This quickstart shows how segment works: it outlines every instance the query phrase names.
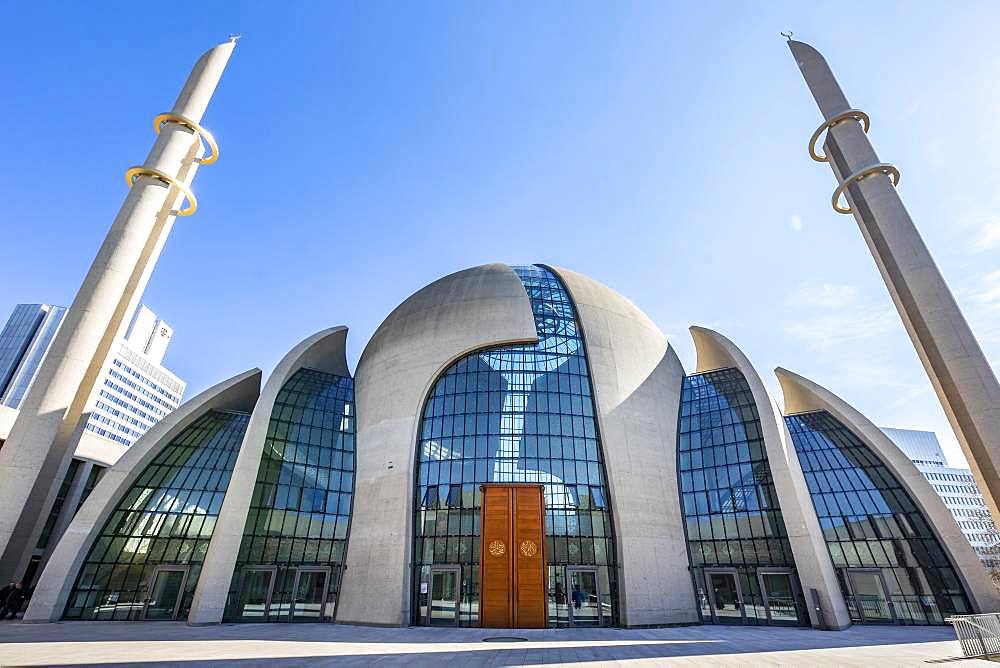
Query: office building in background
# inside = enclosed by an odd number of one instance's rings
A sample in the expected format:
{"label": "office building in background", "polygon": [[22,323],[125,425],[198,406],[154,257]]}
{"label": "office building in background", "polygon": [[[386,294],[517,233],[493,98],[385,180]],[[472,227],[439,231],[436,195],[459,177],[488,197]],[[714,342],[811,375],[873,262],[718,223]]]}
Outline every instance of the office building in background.
{"label": "office building in background", "polygon": [[982,494],[977,487],[970,469],[949,466],[936,435],[932,432],[906,429],[881,428],[886,434],[914,464],[935,490],[954,517],[962,532],[987,569],[992,573],[1000,573],[1000,534],[994,524]]}
{"label": "office building in background", "polygon": [[[174,330],[144,305],[140,305],[130,323],[124,337],[116,343],[91,396],[86,430],[125,447],[129,446],[152,426],[180,404],[186,383],[161,365]],[[33,381],[67,309],[46,304],[18,304],[0,335],[0,404],[16,411],[20,408],[28,389]]]}
{"label": "office building in background", "polygon": [[[107,467],[112,466],[131,444],[181,403],[186,383],[162,366],[162,361],[173,332],[172,328],[144,305],[140,305],[129,324],[124,337],[116,340],[90,397],[83,416],[86,420],[78,434],[71,463],[61,481],[53,504],[31,553],[24,579],[30,583],[78,509]],[[67,311],[65,307],[43,304],[17,304],[0,333],[0,447],[5,440]]]}

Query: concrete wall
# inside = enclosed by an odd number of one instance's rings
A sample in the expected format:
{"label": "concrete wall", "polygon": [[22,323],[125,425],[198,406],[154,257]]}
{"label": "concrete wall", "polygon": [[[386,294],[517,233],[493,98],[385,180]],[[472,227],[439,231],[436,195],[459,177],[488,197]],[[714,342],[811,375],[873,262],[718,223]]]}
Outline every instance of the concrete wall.
{"label": "concrete wall", "polygon": [[228,410],[251,411],[259,394],[261,374],[260,369],[252,369],[208,389],[186,402],[155,425],[134,443],[115,465],[104,473],[100,481],[79,510],[53,551],[41,575],[24,618],[26,622],[56,621],[61,617],[79,570],[91,547],[119,501],[144,470],[171,440],[208,411],[215,410]]}
{"label": "concrete wall", "polygon": [[228,594],[250,507],[251,500],[264,450],[267,433],[276,398],[289,379],[300,369],[308,368],[345,377],[350,376],[346,358],[347,327],[341,326],[321,331],[305,339],[289,351],[271,373],[254,408],[247,428],[199,579],[188,620],[192,624],[220,623],[223,618]]}
{"label": "concrete wall", "polygon": [[[798,575],[803,591],[812,626],[839,630],[851,626],[850,617],[841,593],[804,477],[781,413],[748,358],[728,339],[717,332],[699,327],[690,327],[696,348],[698,373],[725,368],[735,368],[743,374],[750,388],[758,410],[765,447]],[[810,589],[817,590],[822,608],[822,621],[812,604]]]}
{"label": "concrete wall", "polygon": [[994,612],[1000,610],[1000,596],[987,574],[981,562],[962,533],[954,518],[924,476],[891,440],[867,418],[836,395],[808,379],[782,368],[777,368],[775,372],[782,387],[786,414],[823,410],[829,413],[857,436],[890,470],[904,487],[930,524],[964,584],[976,612]]}
{"label": "concrete wall", "polygon": [[473,350],[513,343],[533,343],[537,340],[530,303],[518,276],[505,264],[491,264],[457,272],[432,283],[408,298],[385,319],[363,352],[355,376],[355,396],[357,407],[355,502],[337,617],[338,622],[406,626],[410,621],[412,567],[411,563],[416,446],[423,404],[437,377],[453,362]]}
{"label": "concrete wall", "polygon": [[564,283],[577,309],[589,364],[616,534],[619,606],[622,626],[635,626],[698,622],[698,612],[688,565],[689,561],[678,495],[677,464],[677,439],[678,417],[684,371],[677,356],[655,324],[632,303],[613,290],[585,276],[563,268],[550,268]]}

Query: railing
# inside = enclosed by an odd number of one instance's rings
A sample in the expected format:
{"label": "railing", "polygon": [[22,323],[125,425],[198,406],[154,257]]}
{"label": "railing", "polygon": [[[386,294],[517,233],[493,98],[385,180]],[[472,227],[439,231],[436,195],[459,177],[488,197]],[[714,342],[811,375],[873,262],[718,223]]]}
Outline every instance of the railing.
{"label": "railing", "polygon": [[967,615],[958,615],[946,618],[954,627],[963,651],[963,655],[968,658],[977,657],[987,658],[1000,656],[1000,613],[991,613],[987,614]]}

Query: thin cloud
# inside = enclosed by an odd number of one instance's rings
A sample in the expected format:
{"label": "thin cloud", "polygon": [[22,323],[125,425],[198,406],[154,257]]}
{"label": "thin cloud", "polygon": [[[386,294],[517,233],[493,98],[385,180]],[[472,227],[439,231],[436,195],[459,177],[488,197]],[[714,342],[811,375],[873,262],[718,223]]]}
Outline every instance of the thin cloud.
{"label": "thin cloud", "polygon": [[803,283],[786,296],[785,304],[799,311],[812,311],[812,315],[784,322],[784,331],[787,336],[805,343],[813,350],[826,349],[845,343],[870,338],[891,331],[899,326],[898,318],[891,305],[864,303],[860,300],[856,286],[828,283]]}
{"label": "thin cloud", "polygon": [[796,287],[791,293],[787,295],[785,300],[787,305],[800,307],[807,306],[829,309],[843,308],[855,304],[857,300],[857,290],[856,286],[828,283],[803,283]]}
{"label": "thin cloud", "polygon": [[970,242],[972,251],[978,253],[986,251],[1000,246],[1000,218],[992,218],[981,225],[977,233]]}
{"label": "thin cloud", "polygon": [[798,214],[792,214],[790,218],[790,224],[793,231],[797,232],[801,232],[803,228],[803,222],[801,218]]}

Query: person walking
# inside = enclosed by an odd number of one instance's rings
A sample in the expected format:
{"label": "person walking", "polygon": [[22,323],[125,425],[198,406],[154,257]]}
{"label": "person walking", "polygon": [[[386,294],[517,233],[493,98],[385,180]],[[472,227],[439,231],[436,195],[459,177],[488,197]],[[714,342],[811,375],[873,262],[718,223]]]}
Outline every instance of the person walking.
{"label": "person walking", "polygon": [[[25,599],[25,594],[22,583],[18,582],[7,596],[4,602],[4,616],[9,615],[9,619],[15,618],[21,607]],[[0,617],[1,620],[5,617]]]}

